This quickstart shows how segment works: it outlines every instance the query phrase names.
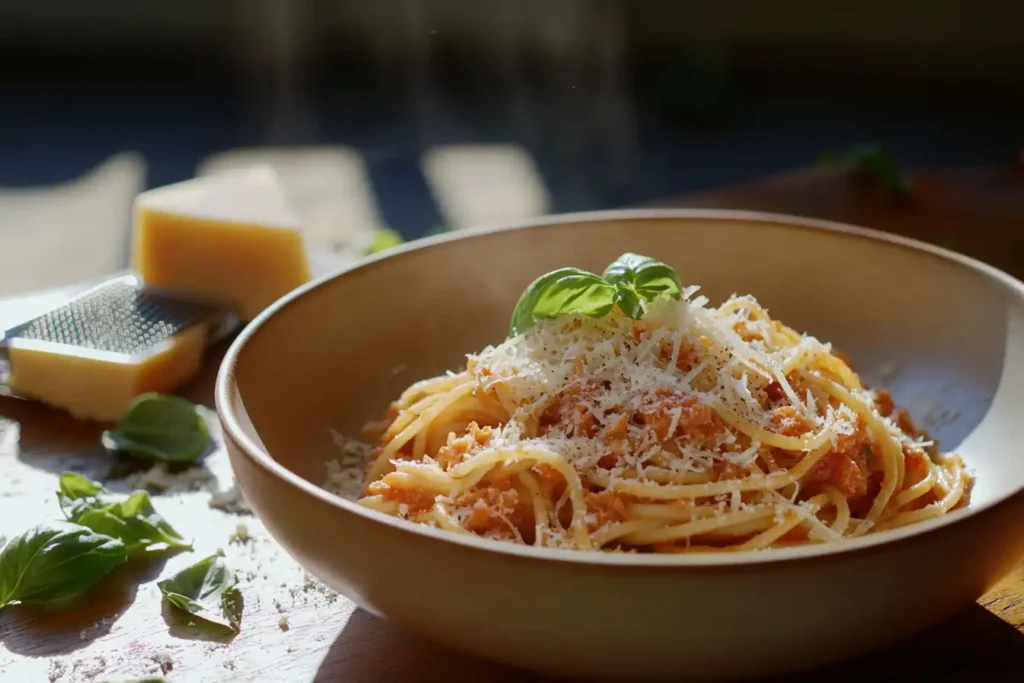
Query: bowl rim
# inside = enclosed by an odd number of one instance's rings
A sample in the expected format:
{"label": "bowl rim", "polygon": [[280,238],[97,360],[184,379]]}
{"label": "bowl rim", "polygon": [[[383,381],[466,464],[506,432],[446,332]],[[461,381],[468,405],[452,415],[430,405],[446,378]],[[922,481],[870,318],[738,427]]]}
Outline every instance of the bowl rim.
{"label": "bowl rim", "polygon": [[497,552],[513,557],[591,565],[612,566],[693,568],[710,567],[739,567],[757,564],[806,560],[878,548],[917,537],[957,523],[1003,503],[1024,492],[1024,481],[1002,496],[925,521],[848,540],[765,550],[671,554],[635,554],[532,547],[470,535],[456,534],[381,513],[335,495],[296,474],[275,459],[247,435],[235,412],[235,397],[242,401],[235,379],[235,366],[247,343],[277,313],[321,286],[384,260],[451,242],[494,234],[562,224],[624,220],[711,220],[764,223],[867,240],[926,254],[967,268],[1002,284],[1024,300],[1024,282],[977,259],[907,237],[833,221],[759,211],[712,209],[626,209],[557,214],[505,225],[489,226],[436,235],[413,241],[363,259],[336,272],[323,275],[291,291],[266,308],[241,331],[225,353],[215,381],[215,404],[225,438],[230,439],[246,459],[292,488],[343,511],[377,523],[389,525],[396,530],[478,550]]}

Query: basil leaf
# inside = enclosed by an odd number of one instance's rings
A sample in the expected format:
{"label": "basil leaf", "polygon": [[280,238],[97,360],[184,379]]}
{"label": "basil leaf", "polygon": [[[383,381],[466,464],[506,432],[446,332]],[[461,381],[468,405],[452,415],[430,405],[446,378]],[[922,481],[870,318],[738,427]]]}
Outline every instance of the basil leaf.
{"label": "basil leaf", "polygon": [[58,496],[59,504],[65,516],[69,521],[76,522],[83,513],[100,505],[99,495],[106,493],[105,489],[101,485],[82,476],[71,472],[65,472],[61,475]]}
{"label": "basil leaf", "polygon": [[170,548],[179,549],[192,549],[192,544],[185,541],[184,537],[180,534],[160,515],[155,511],[148,492],[139,490],[133,493],[124,501],[120,503],[120,515],[136,524],[137,528],[158,543],[166,543]]}
{"label": "basil leaf", "polygon": [[122,502],[114,502],[108,499],[109,493],[100,485],[71,472],[65,472],[61,477],[59,497],[61,508],[69,521],[85,526],[97,532],[121,540],[129,554],[163,550],[185,550],[193,548],[165,519],[155,511],[148,493],[144,491],[136,491]]}
{"label": "basil leaf", "polygon": [[172,605],[214,625],[229,629],[235,632],[239,630],[242,607],[241,596],[236,589],[237,579],[233,571],[227,566],[219,555],[212,555],[188,567],[169,579],[158,582],[158,586],[166,600]]}
{"label": "basil leaf", "polygon": [[624,283],[616,284],[615,303],[622,310],[624,314],[633,319],[639,319],[643,314],[645,310],[643,302],[635,289],[632,285]]}
{"label": "basil leaf", "polygon": [[563,268],[541,276],[529,285],[520,298],[513,312],[509,334],[519,334],[540,320],[551,319],[567,315],[581,315],[598,318],[608,314],[614,307],[615,288],[602,278],[594,274],[574,268]]}
{"label": "basil leaf", "polygon": [[617,305],[630,318],[638,319],[645,313],[647,303],[663,296],[679,298],[682,288],[678,276],[670,266],[649,257],[627,253],[608,266],[601,277],[575,268],[563,268],[537,278],[523,293],[514,310],[510,327],[510,335],[518,334],[538,321],[568,315],[584,315],[592,317],[604,317]]}
{"label": "basil leaf", "polygon": [[649,257],[631,253],[625,253],[607,267],[602,276],[618,288],[631,286],[642,299],[649,302],[662,295],[674,298],[680,297],[682,286],[676,271],[666,264]]}
{"label": "basil leaf", "polygon": [[826,150],[819,155],[820,163],[829,165],[840,163],[850,164],[858,171],[874,179],[894,196],[902,198],[909,194],[909,185],[895,158],[889,150],[880,144],[869,144],[852,147],[847,153],[841,155],[832,150]]}
{"label": "basil leaf", "polygon": [[893,194],[899,196],[904,196],[908,194],[908,185],[894,156],[885,148],[879,145],[869,145],[856,148],[851,152],[851,159],[860,171],[875,178],[879,183]]}
{"label": "basil leaf", "polygon": [[140,458],[176,462],[194,461],[204,450],[209,442],[209,435],[205,422],[192,403],[180,397],[152,393],[141,395],[134,399],[115,429],[103,433],[103,441],[108,448],[119,450]]}
{"label": "basil leaf", "polygon": [[819,152],[818,163],[822,165],[832,165],[840,163],[842,161],[839,154],[834,149],[826,149]]}
{"label": "basil leaf", "polygon": [[66,523],[57,523],[49,525],[40,525],[13,539],[0,552],[0,609],[13,602],[57,608],[65,606],[88,590],[91,586],[117,566],[126,561],[126,551],[123,543],[117,539],[95,533],[87,527]]}
{"label": "basil leaf", "polygon": [[404,244],[404,240],[400,233],[390,228],[383,228],[376,231],[372,242],[366,252],[367,256],[373,254]]}
{"label": "basil leaf", "polygon": [[72,472],[64,472],[61,476],[59,484],[60,488],[60,495],[65,496],[70,499],[77,499],[92,496],[97,496],[105,491],[102,485],[97,482],[88,479],[82,476]]}
{"label": "basil leaf", "polygon": [[167,522],[154,510],[148,493],[144,491],[136,491],[126,501],[110,504],[100,508],[87,511],[75,521],[96,531],[122,540],[130,554],[163,550],[192,550],[192,544],[188,542]]}

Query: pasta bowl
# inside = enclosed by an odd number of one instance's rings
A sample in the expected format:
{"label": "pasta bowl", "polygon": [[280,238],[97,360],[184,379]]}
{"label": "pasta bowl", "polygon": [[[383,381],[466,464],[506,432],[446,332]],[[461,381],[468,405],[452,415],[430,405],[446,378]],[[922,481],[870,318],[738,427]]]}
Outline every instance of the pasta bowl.
{"label": "pasta bowl", "polygon": [[[973,602],[1024,556],[1024,473],[1019,406],[1024,404],[1024,284],[990,267],[936,247],[848,226],[786,216],[726,211],[656,210],[584,214],[547,218],[527,225],[435,237],[388,252],[298,289],[271,306],[242,332],[225,357],[217,382],[217,406],[234,472],[250,505],[282,547],[314,575],[368,611],[429,639],[481,658],[556,675],[610,678],[725,678],[777,674],[811,667],[877,648],[935,624]],[[779,321],[836,344],[869,385],[886,386],[943,448],[960,454],[974,478],[969,506],[917,523],[835,542],[721,553],[610,553],[525,546],[411,523],[325,491],[326,463],[340,458],[337,434],[357,434],[413,382],[465,366],[465,355],[506,338],[513,308],[524,288],[540,274],[570,265],[596,272],[625,251],[647,254],[673,265],[684,282],[698,284],[713,302],[735,293],[752,293]]]}

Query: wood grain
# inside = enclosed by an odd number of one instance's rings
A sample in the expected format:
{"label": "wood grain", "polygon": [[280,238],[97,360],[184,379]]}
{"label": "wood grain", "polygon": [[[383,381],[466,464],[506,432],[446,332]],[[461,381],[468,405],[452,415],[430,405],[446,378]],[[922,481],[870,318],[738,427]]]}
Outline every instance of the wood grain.
{"label": "wood grain", "polygon": [[[58,615],[11,607],[0,614],[0,680],[69,682],[127,678],[164,673],[169,681],[540,681],[541,677],[470,660],[425,642],[363,612],[311,578],[273,542],[257,519],[209,508],[210,491],[229,487],[232,479],[224,450],[217,446],[202,462],[212,478],[206,489],[155,495],[155,505],[177,528],[195,539],[195,551],[150,564],[124,567],[102,583],[79,608]],[[978,170],[917,178],[942,188],[914,208],[893,207],[856,187],[839,173],[814,171],[786,175],[737,189],[678,200],[672,204],[775,210],[854,222],[937,241],[953,239],[965,249],[1021,276],[1024,271],[1022,232],[1024,193],[1009,193],[1002,185],[1003,171]],[[1006,580],[954,619],[892,648],[787,680],[862,680],[882,673],[919,680],[1019,680],[1024,666],[1024,567],[1022,563]],[[54,492],[60,471],[70,469],[106,480],[117,464],[100,446],[101,426],[79,423],[60,413],[32,403],[0,398],[0,535],[12,537],[40,520],[60,518]],[[235,638],[217,638],[183,625],[162,606],[156,580],[220,548],[240,576],[245,603],[241,632]],[[211,408],[212,386],[218,358],[215,353],[203,374],[187,390],[188,397]],[[211,431],[219,445],[219,431],[210,409]],[[236,539],[239,524],[245,525],[249,540]],[[108,486],[125,491],[126,484],[114,478]],[[14,304],[7,302],[6,316],[17,315]]]}

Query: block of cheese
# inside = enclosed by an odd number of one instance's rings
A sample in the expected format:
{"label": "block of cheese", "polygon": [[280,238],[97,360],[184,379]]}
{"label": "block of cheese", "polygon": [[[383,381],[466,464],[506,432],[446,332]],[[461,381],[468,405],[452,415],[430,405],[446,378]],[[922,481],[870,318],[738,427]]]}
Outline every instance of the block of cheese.
{"label": "block of cheese", "polygon": [[309,280],[310,272],[300,232],[300,219],[273,170],[268,165],[206,176],[141,193],[135,201],[133,231],[132,266],[148,285],[207,299],[229,302],[236,306],[242,320],[249,320],[282,295]]}
{"label": "block of cheese", "polygon": [[113,277],[61,302],[29,320],[0,333],[0,384],[5,384],[3,392],[36,399],[81,418],[109,421],[118,420],[133,398],[147,392],[172,393],[195,375],[203,363],[205,347],[219,340],[238,323],[231,311],[144,287],[138,277],[130,274]]}
{"label": "block of cheese", "polygon": [[74,349],[28,340],[20,340],[7,351],[10,368],[9,387],[19,394],[67,411],[77,418],[110,422],[119,420],[134,397],[149,392],[171,393],[197,373],[203,359],[206,329],[196,326],[164,341],[142,356],[134,358],[92,350]]}

